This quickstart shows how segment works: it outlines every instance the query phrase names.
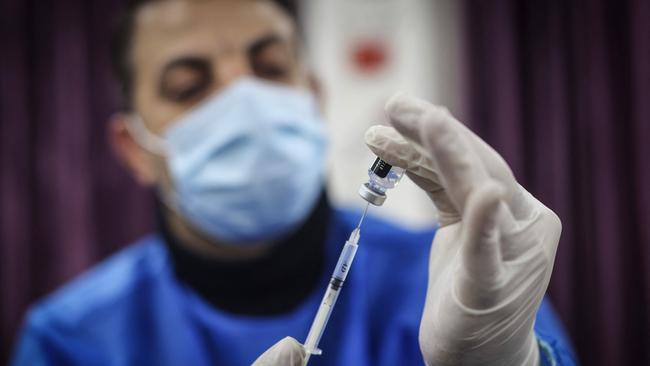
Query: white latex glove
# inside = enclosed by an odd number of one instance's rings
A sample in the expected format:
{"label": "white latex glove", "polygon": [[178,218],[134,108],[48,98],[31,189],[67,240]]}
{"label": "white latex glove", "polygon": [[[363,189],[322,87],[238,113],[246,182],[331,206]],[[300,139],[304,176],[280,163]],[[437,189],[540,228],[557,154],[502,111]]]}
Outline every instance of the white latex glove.
{"label": "white latex glove", "polygon": [[251,366],[302,366],[304,362],[305,352],[303,346],[293,338],[289,337],[285,337],[262,354]]}
{"label": "white latex glove", "polygon": [[373,152],[391,165],[406,168],[408,176],[429,195],[440,212],[440,226],[434,239],[430,255],[428,288],[419,337],[420,347],[427,365],[539,365],[539,351],[533,329],[536,313],[548,285],[561,230],[560,218],[518,184],[506,163],[494,150],[442,108],[404,94],[399,94],[387,101],[386,112],[393,127],[373,126],[366,132],[366,142]]}

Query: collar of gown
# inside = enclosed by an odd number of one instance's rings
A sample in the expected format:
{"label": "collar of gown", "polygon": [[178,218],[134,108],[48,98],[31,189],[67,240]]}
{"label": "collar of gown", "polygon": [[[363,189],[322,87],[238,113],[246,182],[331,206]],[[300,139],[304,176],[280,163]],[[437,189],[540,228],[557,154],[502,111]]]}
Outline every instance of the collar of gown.
{"label": "collar of gown", "polygon": [[325,192],[323,192],[318,202],[303,225],[295,232],[283,240],[273,244],[273,248],[263,257],[247,261],[227,261],[204,257],[190,250],[176,239],[169,229],[159,204],[157,209],[158,227],[169,251],[176,277],[191,287],[210,304],[231,313],[247,315],[270,315],[288,313],[305,300],[319,282],[322,273],[325,256],[325,246],[331,211]]}

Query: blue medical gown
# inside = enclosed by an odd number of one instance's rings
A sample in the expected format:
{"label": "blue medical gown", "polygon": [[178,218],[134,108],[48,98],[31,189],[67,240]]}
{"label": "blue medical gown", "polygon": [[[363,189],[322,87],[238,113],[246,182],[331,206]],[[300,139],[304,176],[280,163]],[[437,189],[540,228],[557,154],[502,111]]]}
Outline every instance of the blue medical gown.
{"label": "blue medical gown", "polygon": [[[159,235],[149,236],[114,255],[30,309],[13,359],[15,365],[249,365],[268,348],[283,337],[288,336],[304,341],[341,248],[358,219],[358,213],[334,210],[328,230],[326,265],[320,284],[303,302],[290,312],[273,316],[248,316],[227,313],[210,305],[175,277],[168,252]],[[357,257],[320,344],[324,355],[312,357],[309,365],[387,365],[423,365],[418,343],[418,331],[426,290],[428,255],[433,231],[413,233],[376,219],[368,218],[364,224]],[[536,330],[544,358],[554,357],[557,365],[574,365],[570,344],[546,299],[537,315]]]}

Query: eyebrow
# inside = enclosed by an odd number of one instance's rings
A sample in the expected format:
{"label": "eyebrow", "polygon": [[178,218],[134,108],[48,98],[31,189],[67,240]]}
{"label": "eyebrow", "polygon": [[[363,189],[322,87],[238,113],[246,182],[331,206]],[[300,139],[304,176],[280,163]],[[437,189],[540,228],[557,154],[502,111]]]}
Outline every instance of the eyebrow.
{"label": "eyebrow", "polygon": [[[159,79],[158,86],[159,92],[164,93],[165,91],[165,82],[169,73],[178,68],[186,68],[208,73],[210,70],[210,61],[204,57],[195,55],[193,56],[184,56],[171,60],[164,66]],[[254,58],[261,52],[268,47],[278,44],[290,44],[293,43],[276,34],[267,34],[251,42],[246,48],[246,52],[250,58]]]}
{"label": "eyebrow", "polygon": [[[161,82],[169,72],[176,68],[182,67],[196,69],[203,69],[209,66],[209,62],[204,58],[200,56],[185,56],[173,60],[169,62],[163,67],[163,71],[161,73]],[[284,43],[288,44],[292,43],[275,34],[268,34],[257,39],[252,42],[245,48],[249,56],[255,56],[268,47],[276,44],[280,44]]]}

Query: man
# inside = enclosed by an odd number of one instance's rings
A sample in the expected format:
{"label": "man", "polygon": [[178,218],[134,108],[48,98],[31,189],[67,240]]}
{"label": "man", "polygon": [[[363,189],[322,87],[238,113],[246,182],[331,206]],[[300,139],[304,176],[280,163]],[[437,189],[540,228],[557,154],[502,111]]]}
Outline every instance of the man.
{"label": "man", "polygon": [[[207,0],[201,1],[145,0],[133,5],[117,38],[116,61],[128,106],[110,120],[110,133],[115,150],[138,182],[157,189],[159,231],[110,258],[31,309],[15,355],[14,364],[195,365],[301,365],[307,355],[295,338],[304,340],[341,246],[358,220],[358,214],[330,209],[324,192],[323,173],[324,136],[313,79],[298,53],[294,24],[285,12],[268,0]],[[324,355],[311,357],[310,365],[326,365],[501,365],[574,364],[571,350],[550,307],[542,300],[550,277],[561,226],[556,216],[517,184],[505,162],[488,146],[444,110],[408,95],[396,95],[387,104],[386,111],[393,127],[374,127],[367,132],[366,144],[389,164],[407,168],[409,177],[429,194],[440,213],[440,228],[431,247],[432,232],[411,233],[370,217],[363,226],[360,253],[320,345]]]}

